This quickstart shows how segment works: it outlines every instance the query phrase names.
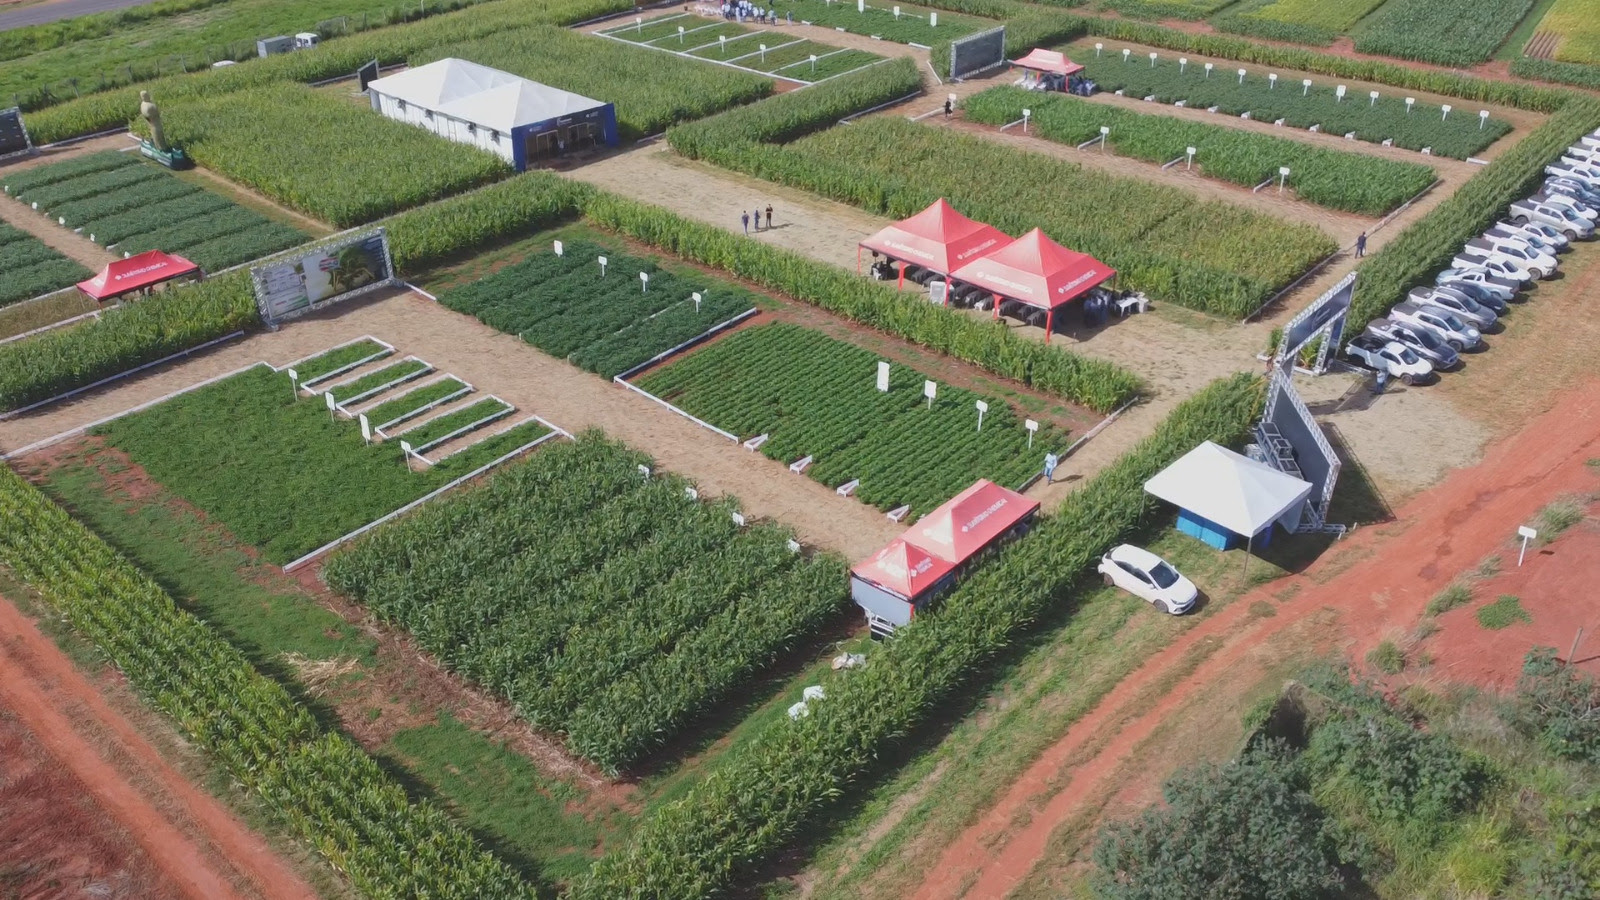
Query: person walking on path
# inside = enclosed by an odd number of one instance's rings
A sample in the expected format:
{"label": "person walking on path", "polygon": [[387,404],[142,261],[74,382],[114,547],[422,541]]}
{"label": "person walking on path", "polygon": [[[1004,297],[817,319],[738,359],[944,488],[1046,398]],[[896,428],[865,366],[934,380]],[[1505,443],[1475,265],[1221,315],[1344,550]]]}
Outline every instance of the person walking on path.
{"label": "person walking on path", "polygon": [[745,235],[749,234],[750,217],[748,212],[742,212],[741,219]]}
{"label": "person walking on path", "polygon": [[947,98],[944,103],[943,107],[944,117],[949,120],[952,117],[953,109],[953,103]]}
{"label": "person walking on path", "polygon": [[775,219],[773,207],[769,202],[766,208],[767,226],[769,230],[775,226]]}
{"label": "person walking on path", "polygon": [[1356,257],[1360,258],[1364,257],[1367,243],[1367,235],[1364,230],[1358,237],[1356,243]]}
{"label": "person walking on path", "polygon": [[1044,460],[1044,472],[1048,486],[1053,484],[1053,477],[1059,463],[1059,457],[1053,453],[1046,453]]}
{"label": "person walking on path", "polygon": [[761,211],[759,207],[754,210],[754,218],[755,228],[758,233],[761,229]]}

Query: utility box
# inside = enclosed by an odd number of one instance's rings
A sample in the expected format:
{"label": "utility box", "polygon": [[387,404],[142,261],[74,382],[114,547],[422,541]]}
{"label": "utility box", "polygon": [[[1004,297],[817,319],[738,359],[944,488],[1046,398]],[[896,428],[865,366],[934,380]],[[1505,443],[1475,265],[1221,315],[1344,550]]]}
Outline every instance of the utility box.
{"label": "utility box", "polygon": [[296,35],[294,41],[294,49],[299,50],[310,49],[319,45],[321,39],[320,35],[314,32],[303,32]]}
{"label": "utility box", "polygon": [[257,40],[258,56],[262,58],[272,55],[290,52],[295,48],[295,39],[288,36],[278,36]]}

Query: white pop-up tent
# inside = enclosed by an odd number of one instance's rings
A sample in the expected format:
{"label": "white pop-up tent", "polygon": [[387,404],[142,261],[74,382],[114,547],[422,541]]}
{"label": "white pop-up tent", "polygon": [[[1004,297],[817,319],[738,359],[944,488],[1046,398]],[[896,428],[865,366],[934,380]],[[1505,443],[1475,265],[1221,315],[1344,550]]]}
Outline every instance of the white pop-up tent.
{"label": "white pop-up tent", "polygon": [[1312,489],[1311,484],[1207,440],[1144,483],[1146,492],[1179,507],[1178,529],[1223,550],[1242,544],[1251,547],[1267,545],[1273,522],[1282,522],[1290,531],[1298,525],[1301,512]]}
{"label": "white pop-up tent", "polygon": [[385,116],[425,128],[447,138],[495,153],[522,172],[531,162],[572,149],[600,145],[617,146],[619,139],[613,104],[595,100],[462,59],[446,58],[369,82],[368,91],[372,107]]}

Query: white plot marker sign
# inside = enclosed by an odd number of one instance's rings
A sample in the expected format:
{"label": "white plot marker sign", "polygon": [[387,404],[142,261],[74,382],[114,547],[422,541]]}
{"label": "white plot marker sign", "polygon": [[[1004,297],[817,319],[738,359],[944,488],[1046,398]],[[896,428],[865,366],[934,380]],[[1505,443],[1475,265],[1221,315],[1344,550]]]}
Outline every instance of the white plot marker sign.
{"label": "white plot marker sign", "polygon": [[364,442],[370,446],[372,437],[372,431],[368,417],[364,413],[359,415],[359,421]]}
{"label": "white plot marker sign", "polygon": [[331,391],[326,391],[324,395],[326,407],[330,413],[330,422],[336,418],[336,401]]}
{"label": "white plot marker sign", "polygon": [[1519,552],[1518,567],[1522,566],[1524,557],[1529,540],[1537,537],[1538,532],[1533,528],[1526,526],[1519,526],[1518,531],[1518,535],[1521,539],[1521,546]]}
{"label": "white plot marker sign", "polygon": [[703,298],[701,292],[692,292],[691,297],[693,301],[696,313],[699,312]]}
{"label": "white plot marker sign", "polygon": [[1025,419],[1025,427],[1029,433],[1028,440],[1028,448],[1031,449],[1034,437],[1039,427],[1039,423],[1035,420]]}
{"label": "white plot marker sign", "polygon": [[604,256],[597,256],[597,261],[600,267],[601,277],[604,278],[607,265],[608,265],[608,259]]}
{"label": "white plot marker sign", "polygon": [[642,293],[647,292],[649,280],[649,274],[646,272],[640,272],[639,275],[640,276]]}
{"label": "white plot marker sign", "polygon": [[977,424],[977,431],[981,432],[984,414],[988,411],[988,405],[986,401],[978,399],[975,403],[978,415]]}
{"label": "white plot marker sign", "polygon": [[298,383],[299,379],[298,372],[292,368],[287,369],[292,384],[293,400],[298,401]]}
{"label": "white plot marker sign", "polygon": [[407,441],[401,441],[400,446],[402,450],[402,461],[408,470],[410,470],[410,458],[413,452],[412,446]]}
{"label": "white plot marker sign", "polygon": [[925,380],[923,392],[928,401],[928,409],[931,409],[932,405],[937,393],[937,384],[931,380]]}
{"label": "white plot marker sign", "polygon": [[889,392],[890,363],[884,361],[879,361],[877,370],[876,387],[881,392]]}
{"label": "white plot marker sign", "polygon": [[564,251],[563,244],[561,240],[555,240],[551,243],[553,244],[553,251],[555,255],[562,256]]}

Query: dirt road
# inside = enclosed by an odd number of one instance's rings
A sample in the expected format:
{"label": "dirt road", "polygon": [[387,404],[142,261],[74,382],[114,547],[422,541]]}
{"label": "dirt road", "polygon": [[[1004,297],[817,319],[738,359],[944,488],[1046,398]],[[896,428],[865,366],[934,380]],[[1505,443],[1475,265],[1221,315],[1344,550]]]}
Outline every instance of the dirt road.
{"label": "dirt road", "polygon": [[123,717],[116,712],[62,652],[7,600],[0,600],[0,703],[34,734],[58,764],[84,785],[100,806],[132,836],[179,896],[202,900],[225,898],[315,898],[315,892],[255,834],[235,818],[221,803],[188,781]]}
{"label": "dirt road", "polygon": [[[1298,624],[1331,608],[1338,613],[1349,655],[1357,659],[1396,629],[1407,627],[1419,618],[1428,600],[1456,575],[1498,548],[1555,493],[1593,490],[1596,478],[1586,461],[1600,455],[1600,382],[1590,378],[1511,439],[1493,448],[1479,465],[1459,470],[1400,509],[1398,524],[1357,532],[1339,555],[1345,561],[1360,559],[1344,572],[1318,585],[1318,572],[1336,562],[1328,558],[1307,571],[1302,591],[1282,605],[1274,616],[1252,619],[1251,600],[1274,601],[1273,595],[1250,596],[1193,630],[1135,672],[1023,773],[995,806],[948,848],[914,896],[921,898],[1000,898],[1012,893],[1042,859],[1058,826],[1085,811],[1086,798],[1101,795],[1127,757],[1201,691],[1228,690],[1217,675],[1249,659],[1253,650]],[[1151,704],[1148,691],[1164,682],[1188,652],[1206,640],[1224,645]],[[1186,760],[1180,755],[1151,762],[1138,776],[1150,797],[1167,774]],[[1230,685],[1246,681],[1234,672]]]}

